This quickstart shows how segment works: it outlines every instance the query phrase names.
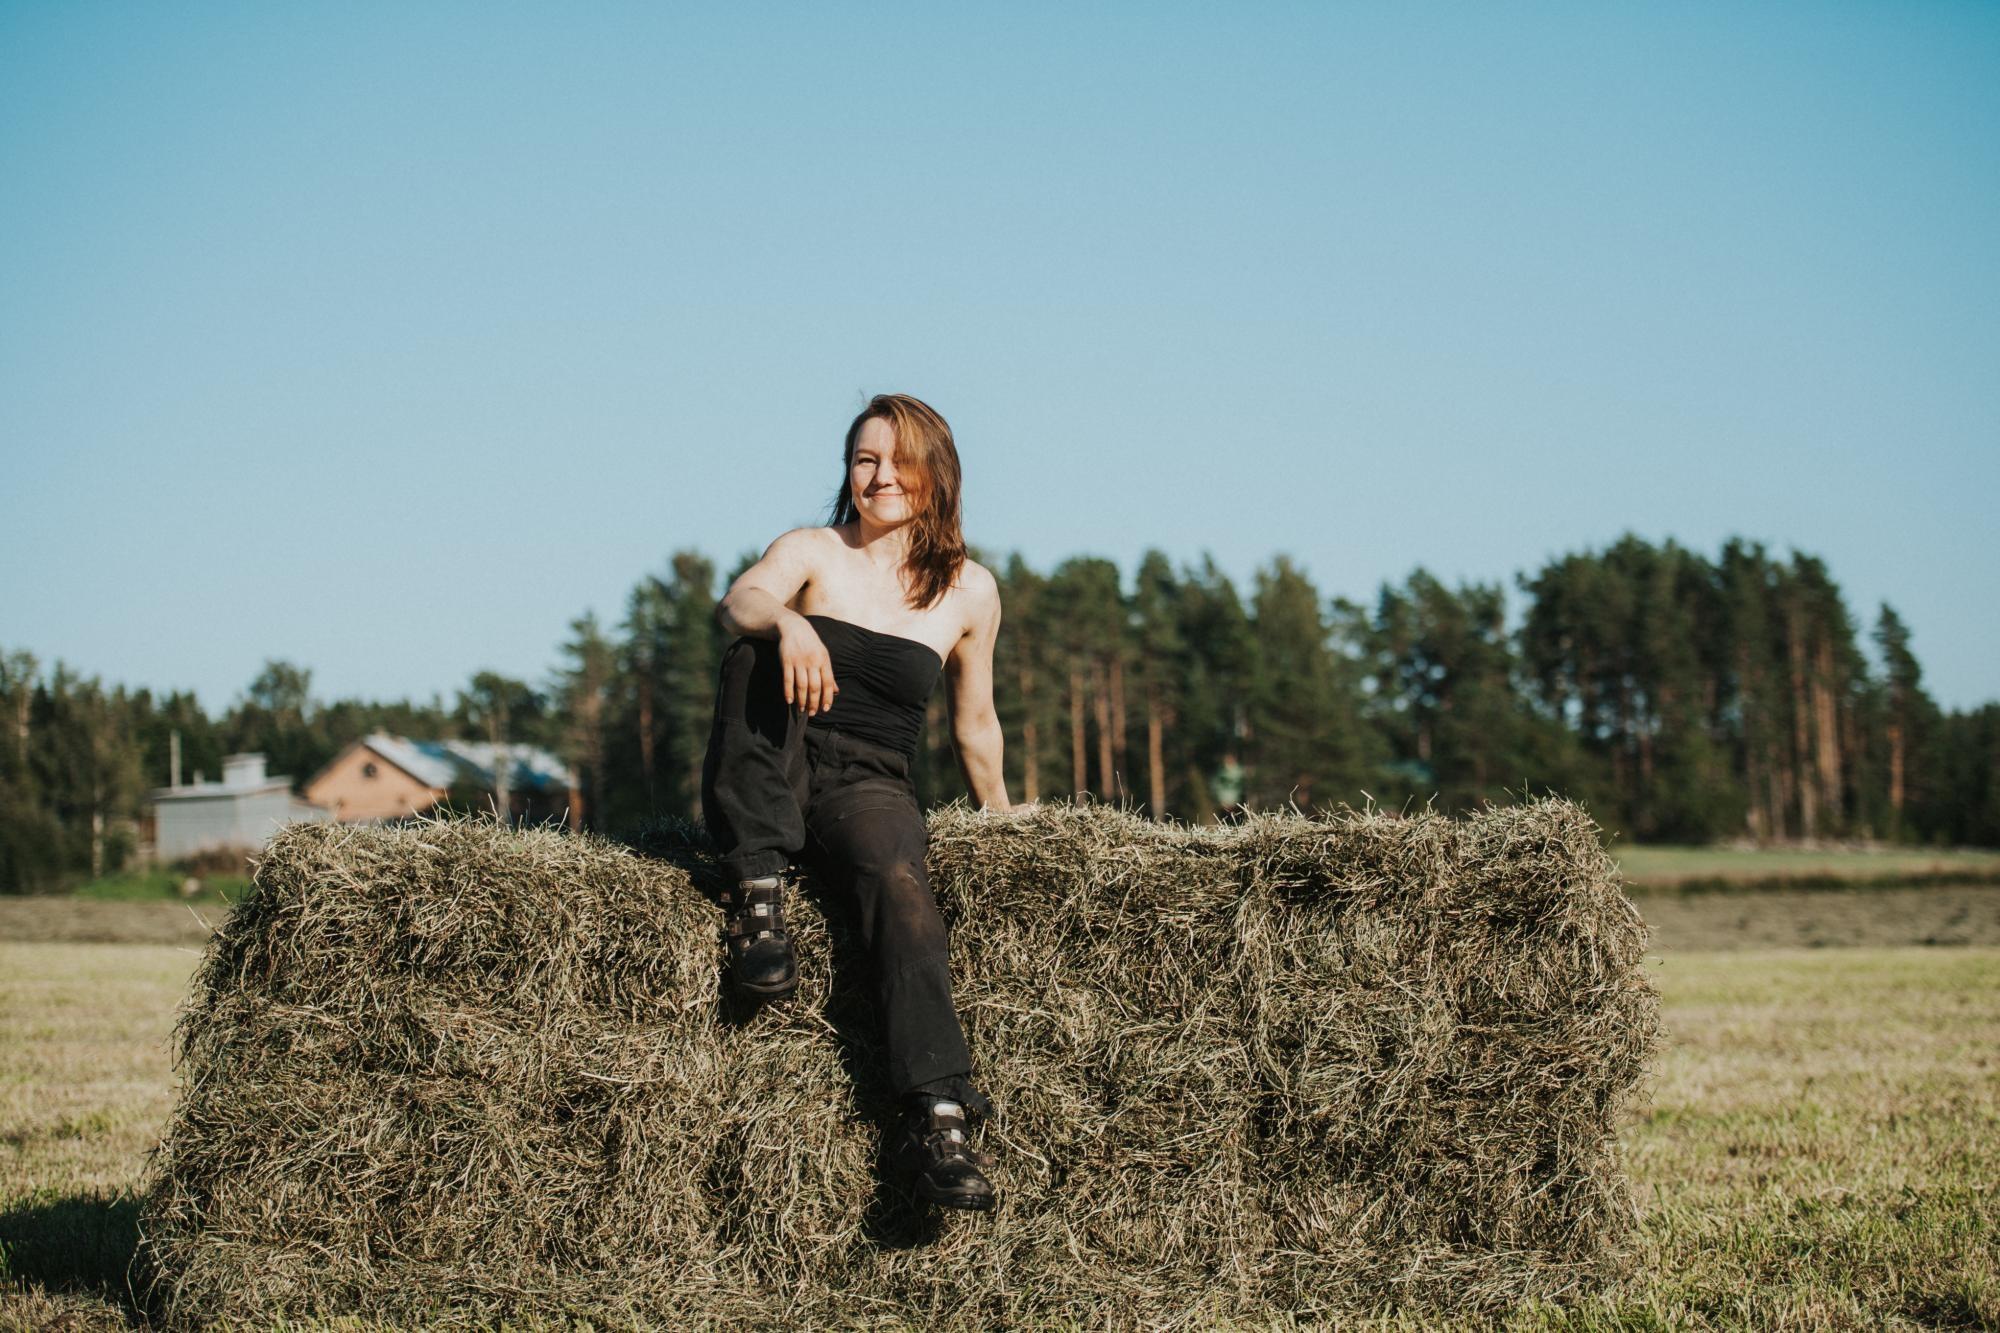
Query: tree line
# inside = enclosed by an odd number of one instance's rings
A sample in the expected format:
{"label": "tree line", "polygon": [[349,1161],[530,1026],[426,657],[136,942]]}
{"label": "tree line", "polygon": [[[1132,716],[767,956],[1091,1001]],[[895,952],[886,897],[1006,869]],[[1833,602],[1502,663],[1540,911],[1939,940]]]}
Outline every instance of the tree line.
{"label": "tree line", "polygon": [[[1001,583],[1004,621],[993,664],[1011,797],[1021,801],[1088,795],[1184,822],[1216,821],[1234,810],[1360,804],[1457,810],[1553,789],[1582,801],[1611,832],[1639,841],[1856,837],[1908,842],[2000,845],[2000,703],[1947,712],[1927,695],[1907,627],[1886,603],[1863,632],[1820,559],[1732,539],[1715,557],[1629,535],[1604,549],[1567,554],[1515,579],[1523,613],[1510,629],[1503,585],[1442,582],[1421,568],[1365,605],[1324,596],[1288,556],[1274,557],[1242,592],[1207,558],[1178,568],[1160,551],[1146,552],[1129,582],[1112,561],[1085,555],[1038,573],[1017,554],[987,563]],[[373,731],[542,743],[577,768],[585,825],[617,835],[664,814],[699,818],[699,776],[725,637],[713,613],[721,590],[756,557],[745,554],[726,578],[699,552],[682,551],[634,585],[615,624],[587,612],[572,622],[549,675],[537,684],[482,671],[448,702],[316,701],[306,668],[274,660],[220,716],[211,717],[192,694],[108,686],[20,651],[0,651],[0,891],[34,891],[117,870],[130,858],[148,791],[166,784],[176,735],[185,774],[219,775],[223,754],[254,749],[301,785],[350,741]],[[940,687],[913,772],[927,802],[961,796]]]}

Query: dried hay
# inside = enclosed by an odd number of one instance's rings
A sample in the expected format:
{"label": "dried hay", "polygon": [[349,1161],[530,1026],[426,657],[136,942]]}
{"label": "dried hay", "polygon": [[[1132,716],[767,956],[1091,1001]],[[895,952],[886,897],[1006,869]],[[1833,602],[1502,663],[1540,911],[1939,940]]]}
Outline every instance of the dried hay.
{"label": "dried hay", "polygon": [[1553,799],[1467,818],[1272,814],[1217,828],[1162,825],[1092,802],[995,817],[956,804],[931,813],[930,877],[951,930],[956,1002],[996,1117],[983,1131],[1002,1205],[991,1217],[931,1210],[882,1177],[877,1160],[894,1113],[852,909],[814,886],[790,905],[803,979],[790,1002],[745,1013],[725,995],[710,849],[699,827],[668,825],[639,854],[592,838],[458,821],[379,829],[299,824],[272,842],[250,893],[209,946],[178,1031],[183,1083],[141,1222],[159,1312],[169,1326],[340,1313],[453,1323],[564,1315],[612,1324],[986,1326],[1030,1320],[1169,1329],[1288,1312],[1310,1318],[1382,1306],[1479,1313],[1592,1288],[1617,1271],[1633,1218],[1613,1128],[1657,1038],[1657,999],[1640,966],[1645,934],[1587,815]]}

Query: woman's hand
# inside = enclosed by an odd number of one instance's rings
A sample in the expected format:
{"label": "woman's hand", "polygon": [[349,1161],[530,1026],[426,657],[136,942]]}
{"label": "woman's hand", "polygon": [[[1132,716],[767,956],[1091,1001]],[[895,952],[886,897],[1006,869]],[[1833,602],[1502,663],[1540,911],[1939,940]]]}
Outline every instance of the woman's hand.
{"label": "woman's hand", "polygon": [[829,652],[810,623],[802,617],[794,617],[780,632],[779,642],[786,701],[789,707],[802,708],[808,717],[831,709],[838,687],[834,681]]}

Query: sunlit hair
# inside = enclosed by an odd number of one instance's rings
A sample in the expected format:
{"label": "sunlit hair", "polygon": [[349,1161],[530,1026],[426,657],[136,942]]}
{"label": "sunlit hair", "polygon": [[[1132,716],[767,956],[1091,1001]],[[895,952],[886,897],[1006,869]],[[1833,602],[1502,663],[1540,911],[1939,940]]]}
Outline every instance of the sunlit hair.
{"label": "sunlit hair", "polygon": [[850,488],[856,442],[866,421],[879,417],[891,424],[896,444],[896,465],[899,482],[911,496],[916,516],[908,523],[910,540],[905,567],[909,576],[908,604],[915,610],[929,609],[952,586],[967,555],[961,527],[961,468],[950,428],[937,412],[915,397],[899,394],[880,394],[873,397],[848,428],[845,439],[842,482],[831,509],[829,525],[853,522],[859,517]]}

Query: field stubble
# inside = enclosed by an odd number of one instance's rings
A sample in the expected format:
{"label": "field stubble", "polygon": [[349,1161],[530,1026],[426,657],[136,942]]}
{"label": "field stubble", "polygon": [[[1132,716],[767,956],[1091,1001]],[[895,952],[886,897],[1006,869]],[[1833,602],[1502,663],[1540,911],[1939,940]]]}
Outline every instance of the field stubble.
{"label": "field stubble", "polygon": [[[1643,1218],[1636,1278],[1578,1307],[1518,1310],[1509,1327],[1563,1329],[1703,1327],[1902,1328],[2000,1326],[2000,953],[1994,890],[1924,888],[1919,901],[1879,890],[1640,898],[1664,951],[1652,959],[1670,1033],[1651,1096],[1622,1133]],[[0,1238],[8,1280],[0,1295],[0,1327],[124,1328],[133,1320],[123,1289],[145,1159],[172,1102],[166,1044],[173,1008],[197,959],[197,943],[116,943],[181,928],[151,919],[129,928],[46,904],[56,918],[24,931],[25,913],[0,919]],[[1950,949],[1915,947],[1955,913],[1965,913]],[[1846,948],[1774,948],[1804,936]]]}

